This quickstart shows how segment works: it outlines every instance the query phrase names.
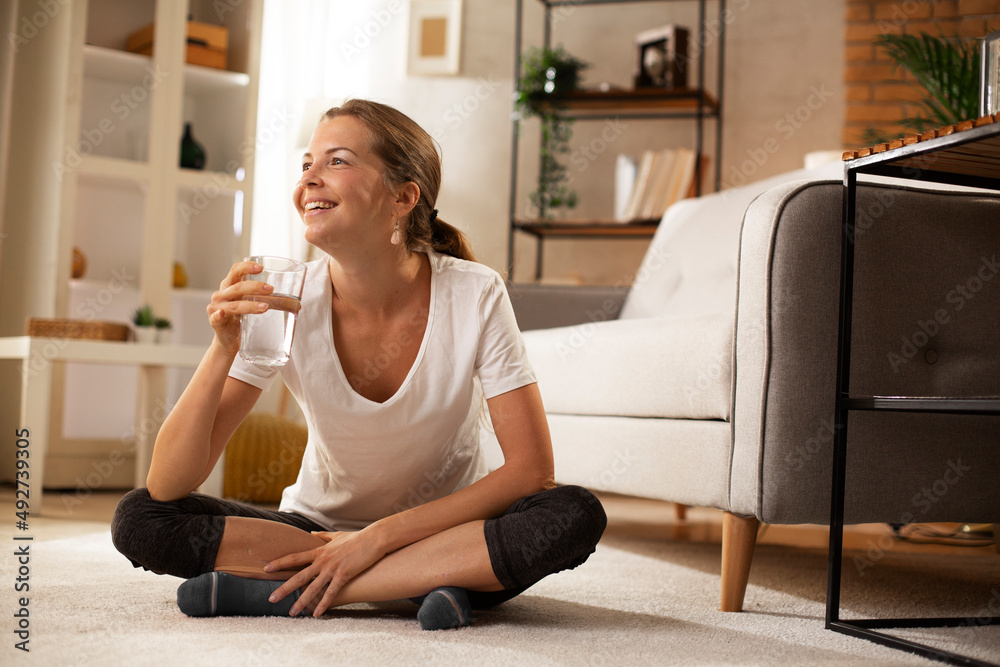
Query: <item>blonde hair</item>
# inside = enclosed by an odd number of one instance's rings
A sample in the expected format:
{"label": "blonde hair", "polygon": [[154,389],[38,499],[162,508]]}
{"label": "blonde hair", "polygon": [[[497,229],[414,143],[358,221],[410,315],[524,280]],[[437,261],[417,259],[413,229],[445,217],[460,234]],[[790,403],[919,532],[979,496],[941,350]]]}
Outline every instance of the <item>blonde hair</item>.
{"label": "blonde hair", "polygon": [[369,147],[385,166],[384,176],[389,186],[394,188],[408,182],[414,182],[420,190],[419,200],[399,229],[402,246],[411,251],[421,252],[429,249],[461,259],[476,261],[469,239],[458,229],[438,218],[435,206],[441,183],[441,159],[433,140],[416,122],[395,108],[369,100],[351,99],[340,106],[329,109],[323,116],[322,121],[343,116],[356,117],[369,131]]}

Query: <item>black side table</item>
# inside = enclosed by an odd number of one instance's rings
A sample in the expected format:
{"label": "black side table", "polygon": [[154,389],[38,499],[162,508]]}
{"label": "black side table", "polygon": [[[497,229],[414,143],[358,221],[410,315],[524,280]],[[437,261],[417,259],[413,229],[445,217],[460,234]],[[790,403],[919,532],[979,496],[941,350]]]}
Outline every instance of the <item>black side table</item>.
{"label": "black side table", "polygon": [[[843,620],[840,616],[840,600],[849,412],[854,410],[928,412],[960,414],[1000,415],[1000,397],[981,398],[909,397],[854,397],[850,395],[851,332],[854,278],[854,239],[857,179],[859,173],[1000,190],[1000,117],[986,117],[975,121],[858,152],[845,161],[840,308],[835,434],[826,621],[827,629],[953,664],[972,665],[992,664],[900,638],[878,631],[885,628],[956,627],[967,623],[967,618],[928,618]],[[987,622],[980,617],[980,624],[998,624],[1000,619],[992,616]]]}

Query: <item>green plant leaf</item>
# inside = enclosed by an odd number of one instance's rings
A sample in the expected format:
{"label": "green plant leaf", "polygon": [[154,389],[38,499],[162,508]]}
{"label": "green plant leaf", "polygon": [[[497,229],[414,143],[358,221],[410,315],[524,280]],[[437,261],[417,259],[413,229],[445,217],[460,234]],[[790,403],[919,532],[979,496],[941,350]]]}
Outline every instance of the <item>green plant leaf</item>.
{"label": "green plant leaf", "polygon": [[134,310],[132,318],[133,323],[137,326],[150,326],[154,325],[155,319],[151,305],[148,304]]}
{"label": "green plant leaf", "polygon": [[553,208],[573,208],[576,204],[576,193],[569,189],[567,169],[560,163],[557,156],[570,153],[569,142],[572,135],[572,120],[561,116],[560,95],[578,88],[580,71],[587,68],[589,64],[572,56],[560,45],[554,48],[532,48],[527,51],[522,61],[522,69],[515,98],[516,110],[520,118],[540,117],[541,123],[541,137],[539,173],[536,190],[529,195],[529,200],[538,210],[539,217],[550,217]]}
{"label": "green plant leaf", "polygon": [[893,61],[894,68],[903,67],[911,73],[918,84],[926,90],[927,94],[918,104],[923,114],[903,121],[903,125],[921,131],[928,125],[949,125],[976,118],[978,114],[979,96],[978,63],[978,41],[959,37],[936,36],[921,32],[921,35],[884,35],[876,41]]}

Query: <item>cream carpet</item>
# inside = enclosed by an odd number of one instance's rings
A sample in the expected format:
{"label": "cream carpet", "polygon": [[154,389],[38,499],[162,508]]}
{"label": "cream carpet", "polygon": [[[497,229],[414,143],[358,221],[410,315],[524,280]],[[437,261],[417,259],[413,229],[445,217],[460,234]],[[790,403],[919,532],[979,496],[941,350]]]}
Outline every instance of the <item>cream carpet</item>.
{"label": "cream carpet", "polygon": [[[175,608],[175,591],[180,580],[137,570],[114,550],[107,532],[32,544],[30,607],[30,656],[13,649],[12,615],[16,601],[9,585],[15,578],[12,556],[1,559],[3,572],[3,664],[61,665],[405,665],[416,664],[621,665],[672,664],[709,665],[903,665],[940,663],[823,630],[826,565],[825,553],[764,545],[757,548],[744,614],[717,612],[720,552],[717,544],[683,543],[607,535],[590,561],[576,570],[549,577],[522,596],[490,611],[478,613],[475,626],[458,631],[420,632],[415,619],[416,606],[406,602],[341,609],[321,619],[249,618],[189,619]],[[986,554],[952,557],[889,552],[861,575],[849,564],[843,603],[853,615],[985,614],[994,595],[1000,605],[1000,557]],[[1000,664],[1000,626],[897,632]]]}

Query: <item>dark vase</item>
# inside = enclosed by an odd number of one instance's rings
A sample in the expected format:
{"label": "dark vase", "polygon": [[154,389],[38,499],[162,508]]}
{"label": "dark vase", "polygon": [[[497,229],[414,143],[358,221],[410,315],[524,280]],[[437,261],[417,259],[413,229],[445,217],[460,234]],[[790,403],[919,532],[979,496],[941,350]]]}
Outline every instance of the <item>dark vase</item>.
{"label": "dark vase", "polygon": [[183,168],[198,169],[199,170],[205,168],[206,155],[203,147],[193,138],[191,130],[191,123],[186,123],[180,149],[180,166]]}

